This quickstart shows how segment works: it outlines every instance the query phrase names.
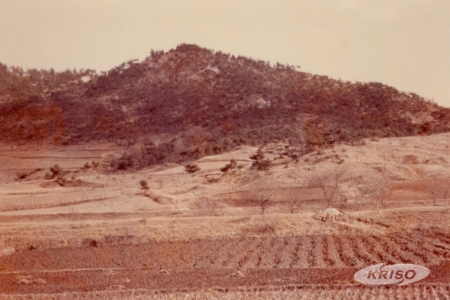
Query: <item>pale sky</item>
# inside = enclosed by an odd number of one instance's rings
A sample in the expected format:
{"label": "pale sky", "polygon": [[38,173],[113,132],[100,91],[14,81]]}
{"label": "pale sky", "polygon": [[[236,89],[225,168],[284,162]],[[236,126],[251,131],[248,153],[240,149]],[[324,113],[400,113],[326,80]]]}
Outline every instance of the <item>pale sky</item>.
{"label": "pale sky", "polygon": [[300,65],[302,71],[328,76],[337,79],[366,82],[375,81],[391,85],[402,91],[415,93],[450,108],[450,0],[246,0],[44,0],[0,0],[0,62],[25,68],[39,68],[61,70],[69,68],[90,68],[99,71],[106,71],[131,59],[143,59],[149,55],[151,49],[167,51],[182,43],[191,43],[217,51],[291,65]]}

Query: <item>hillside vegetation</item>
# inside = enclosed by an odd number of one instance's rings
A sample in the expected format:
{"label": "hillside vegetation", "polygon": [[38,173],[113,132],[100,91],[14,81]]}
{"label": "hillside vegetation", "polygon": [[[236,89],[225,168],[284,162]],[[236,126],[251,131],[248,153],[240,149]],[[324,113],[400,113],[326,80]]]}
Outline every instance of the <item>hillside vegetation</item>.
{"label": "hillside vegetation", "polygon": [[317,147],[324,147],[338,143],[352,143],[368,137],[411,136],[448,131],[450,116],[449,109],[441,107],[415,94],[402,92],[381,83],[351,83],[298,71],[296,67],[278,64],[273,65],[264,61],[212,51],[193,45],[183,44],[168,52],[154,51],[142,62],[130,61],[100,75],[91,70],[57,72],[41,70],[24,71],[16,67],[0,66],[0,139],[7,142],[25,142],[38,141],[67,144],[94,141],[115,141],[121,144],[132,145],[139,141],[139,153],[126,153],[116,168],[140,167],[171,161],[186,161],[231,150],[242,144],[253,145],[284,141],[297,148],[299,153],[291,155],[301,155]]}

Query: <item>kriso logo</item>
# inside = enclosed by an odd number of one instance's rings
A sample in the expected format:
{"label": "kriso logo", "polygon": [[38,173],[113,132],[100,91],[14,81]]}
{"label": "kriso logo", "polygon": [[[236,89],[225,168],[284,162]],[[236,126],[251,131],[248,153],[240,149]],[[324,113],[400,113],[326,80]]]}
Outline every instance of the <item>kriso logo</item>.
{"label": "kriso logo", "polygon": [[367,267],[356,272],[353,279],[365,284],[378,285],[395,284],[404,285],[412,283],[420,280],[428,276],[431,271],[427,268],[419,265],[409,264],[403,264],[387,265],[383,263]]}

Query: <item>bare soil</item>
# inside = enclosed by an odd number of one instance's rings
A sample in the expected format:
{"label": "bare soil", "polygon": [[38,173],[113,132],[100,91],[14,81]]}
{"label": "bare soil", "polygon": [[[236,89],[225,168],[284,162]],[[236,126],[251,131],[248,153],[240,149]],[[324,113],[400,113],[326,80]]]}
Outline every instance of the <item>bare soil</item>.
{"label": "bare soil", "polygon": [[[0,299],[17,299],[274,299],[450,299],[450,213],[446,208],[443,196],[439,196],[435,206],[427,189],[432,180],[450,178],[450,134],[366,141],[366,145],[352,146],[340,145],[330,149],[309,154],[298,162],[277,158],[285,145],[268,145],[267,155],[276,164],[269,172],[256,172],[249,169],[251,162],[248,155],[256,152],[256,148],[244,147],[234,152],[203,159],[197,162],[202,171],[193,175],[185,174],[183,166],[170,165],[128,173],[110,174],[100,169],[81,170],[84,164],[93,160],[101,162],[121,151],[110,144],[85,145],[66,148],[52,148],[44,145],[11,147],[6,145],[1,146],[0,195]],[[407,286],[367,286],[354,281],[353,276],[359,269],[382,262],[390,264],[409,263],[426,266],[432,271],[427,278]],[[312,218],[326,207],[321,190],[306,184],[313,174],[345,166],[346,175],[332,204],[346,216],[325,222]],[[354,192],[364,181],[381,173],[389,175],[393,182],[393,191],[377,213],[373,201]],[[261,177],[276,184],[278,190],[263,216],[257,204],[246,197],[252,184]],[[56,163],[86,185],[57,186],[44,179],[44,173]],[[225,175],[219,170],[233,158],[243,166]],[[300,209],[294,213],[289,212],[289,198],[292,193],[299,194]],[[17,172],[31,171],[37,168],[43,169],[22,180],[13,180]],[[138,183],[145,178],[151,188],[144,192]],[[335,163],[335,154],[344,159],[343,163]]]}

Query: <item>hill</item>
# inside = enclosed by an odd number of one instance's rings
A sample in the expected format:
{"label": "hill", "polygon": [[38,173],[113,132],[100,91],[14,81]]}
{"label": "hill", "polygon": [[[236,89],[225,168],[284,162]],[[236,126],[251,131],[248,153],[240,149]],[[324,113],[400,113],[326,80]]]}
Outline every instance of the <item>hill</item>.
{"label": "hill", "polygon": [[183,44],[168,52],[154,51],[142,62],[130,61],[100,75],[90,70],[60,72],[31,70],[24,72],[19,68],[0,67],[0,139],[6,142],[25,142],[38,141],[67,144],[95,141],[114,141],[121,145],[139,144],[138,154],[127,153],[117,164],[116,168],[140,167],[171,161],[180,162],[232,150],[241,145],[259,145],[271,142],[289,142],[302,155],[318,147],[325,147],[338,143],[352,143],[368,137],[414,136],[448,131],[450,118],[449,109],[441,107],[412,93],[406,93],[380,83],[352,83],[298,71],[296,67],[270,63],[259,60],[217,52],[194,45]]}
{"label": "hill", "polygon": [[[339,115],[352,116],[350,108],[327,112],[294,112],[295,106],[280,98],[275,106],[274,94],[252,94],[246,98],[233,100],[224,111],[213,112],[214,100],[189,98],[175,105],[169,96],[152,112],[143,110],[150,102],[137,103],[130,94],[153,84],[154,76],[165,78],[164,71],[145,71],[148,81],[127,80],[128,74],[101,91],[101,81],[116,78],[111,74],[98,75],[74,71],[53,75],[61,80],[50,89],[52,75],[39,70],[36,77],[15,74],[7,68],[10,84],[1,96],[3,108],[9,109],[10,116],[2,111],[3,118],[10,120],[0,150],[0,298],[19,299],[26,297],[140,299],[184,299],[194,296],[201,299],[246,298],[325,299],[364,299],[372,295],[407,300],[413,294],[419,299],[432,299],[449,294],[450,246],[449,180],[450,176],[450,133],[427,135],[446,128],[447,110],[412,95],[410,101],[427,108],[419,113],[404,109],[379,108],[395,117],[408,116],[405,127],[415,129],[409,133],[393,126],[366,128],[353,126],[354,119],[338,119]],[[363,268],[383,262],[390,265],[411,264],[428,267],[430,275],[414,285],[367,286],[355,282],[354,274]],[[108,173],[108,168],[135,168],[169,160],[180,160],[203,155],[195,163],[201,170],[189,175],[181,164],[168,163],[132,172]],[[260,172],[252,168],[253,158],[260,153],[271,162],[270,171]],[[199,110],[201,100],[208,124],[197,124],[187,117]],[[327,134],[332,120],[349,131],[346,136]],[[101,123],[94,127],[97,118],[114,118],[120,125],[116,131]],[[230,151],[209,148],[222,145],[232,148],[239,143],[266,143],[263,147],[241,146]],[[398,92],[390,103],[407,106],[402,98],[410,95]],[[117,76],[127,72],[142,61],[121,66]],[[375,138],[382,135],[413,134],[423,136]],[[160,90],[155,88],[156,96],[149,92],[146,96],[156,101]],[[174,86],[166,92],[183,96]],[[355,112],[370,105],[362,100]],[[284,117],[279,107],[291,105]],[[29,88],[10,89],[21,82]],[[122,128],[129,128],[131,136],[122,135]],[[177,116],[177,109],[186,105],[182,116]],[[208,151],[224,151],[220,154],[205,155]],[[41,130],[42,136],[26,130]],[[168,54],[153,53],[161,59]],[[360,84],[364,86],[383,86],[378,84]],[[133,99],[127,102],[119,97]],[[366,134],[370,137],[359,141]]]}

